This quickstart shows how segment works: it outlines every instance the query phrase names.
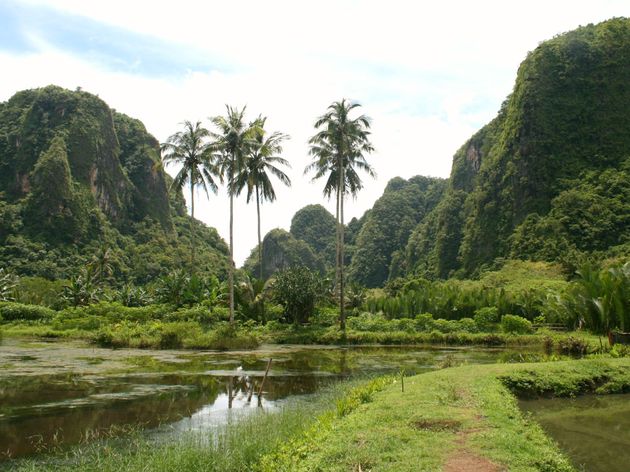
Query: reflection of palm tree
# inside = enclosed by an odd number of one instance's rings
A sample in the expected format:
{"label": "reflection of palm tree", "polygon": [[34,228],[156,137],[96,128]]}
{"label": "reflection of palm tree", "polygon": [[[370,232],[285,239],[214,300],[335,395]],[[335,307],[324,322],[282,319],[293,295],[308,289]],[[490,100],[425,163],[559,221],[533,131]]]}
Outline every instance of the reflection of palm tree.
{"label": "reflection of palm tree", "polygon": [[194,124],[189,121],[184,121],[184,130],[176,133],[169,137],[161,146],[163,156],[162,160],[165,165],[173,164],[183,166],[173,180],[172,187],[181,190],[186,183],[190,185],[191,207],[190,232],[191,254],[191,275],[195,267],[195,248],[194,215],[195,208],[194,193],[195,187],[201,187],[208,196],[208,188],[214,193],[218,192],[215,179],[220,178],[217,168],[212,159],[213,155],[209,151],[209,144],[205,141],[209,134],[208,130],[202,127],[199,121]]}
{"label": "reflection of palm tree", "polygon": [[242,188],[247,187],[247,203],[249,203],[253,192],[255,193],[257,213],[258,244],[260,279],[263,280],[261,229],[260,206],[264,200],[272,202],[277,198],[270,178],[270,174],[274,176],[285,185],[290,186],[291,182],[288,176],[278,168],[278,165],[290,167],[288,161],[278,156],[282,151],[282,142],[289,137],[277,131],[266,137],[264,127],[266,118],[259,117],[252,126],[255,131],[254,140],[244,166],[238,177],[237,187],[239,194]]}
{"label": "reflection of palm tree", "polygon": [[324,190],[324,195],[329,197],[335,190],[337,202],[337,276],[339,287],[340,327],[345,331],[344,280],[344,198],[346,193],[355,196],[362,187],[362,182],[356,170],[365,171],[368,175],[375,176],[374,170],[367,162],[363,154],[373,152],[373,147],[369,140],[370,119],[366,116],[361,115],[353,119],[349,116],[352,111],[361,105],[343,99],[330,105],[327,112],[316,120],[315,127],[318,131],[310,140],[310,153],[314,158],[313,162],[306,167],[305,172],[311,171],[315,172],[314,180],[328,175]]}

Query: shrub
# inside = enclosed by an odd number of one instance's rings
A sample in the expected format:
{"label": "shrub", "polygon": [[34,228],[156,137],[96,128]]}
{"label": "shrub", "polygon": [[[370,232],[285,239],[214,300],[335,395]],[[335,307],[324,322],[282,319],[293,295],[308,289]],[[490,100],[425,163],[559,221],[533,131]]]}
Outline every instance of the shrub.
{"label": "shrub", "polygon": [[501,328],[503,332],[513,334],[527,334],[532,332],[532,325],[530,321],[524,318],[518,316],[506,314],[501,319]]}
{"label": "shrub", "polygon": [[417,330],[422,331],[430,331],[433,326],[433,315],[429,313],[423,313],[415,316],[416,326]]}
{"label": "shrub", "polygon": [[0,302],[0,315],[5,321],[26,320],[30,321],[39,320],[49,320],[53,318],[56,312],[49,308],[37,305],[29,305],[11,302]]}
{"label": "shrub", "polygon": [[587,341],[571,336],[566,337],[558,339],[557,344],[557,349],[561,354],[579,356],[585,355],[588,352],[589,346]]}
{"label": "shrub", "polygon": [[25,304],[42,305],[47,306],[54,309],[61,308],[62,302],[59,296],[66,282],[62,280],[57,280],[53,281],[40,277],[21,277],[15,289],[15,297],[17,302]]}
{"label": "shrub", "polygon": [[499,320],[499,313],[497,307],[483,307],[475,311],[474,317],[474,321],[480,331],[494,331]]}
{"label": "shrub", "polygon": [[316,300],[320,298],[323,290],[322,283],[317,274],[306,267],[292,267],[277,274],[273,283],[273,299],[278,303],[284,307],[284,314],[287,320],[296,323],[303,323],[307,322],[314,311]]}
{"label": "shrub", "polygon": [[[325,307],[321,308],[318,308],[317,312],[311,320],[312,323],[323,326],[332,326],[336,324],[338,320],[339,316],[339,311],[337,307]],[[268,319],[279,319],[277,318],[272,318],[268,316]],[[350,320],[351,316],[347,319]]]}
{"label": "shrub", "polygon": [[387,332],[396,330],[393,323],[385,319],[382,314],[373,314],[365,312],[357,316],[348,318],[347,322],[348,328],[359,331],[378,332]]}
{"label": "shrub", "polygon": [[433,329],[445,334],[446,333],[450,333],[458,330],[458,322],[451,320],[438,319],[433,321]]}
{"label": "shrub", "polygon": [[195,321],[202,324],[214,324],[222,319],[219,313],[211,310],[207,307],[203,305],[199,305],[189,308],[181,308],[174,312],[168,314],[164,317],[165,321]]}
{"label": "shrub", "polygon": [[121,289],[116,292],[115,297],[117,301],[118,301],[127,307],[139,307],[146,306],[152,303],[152,298],[145,288],[135,286],[131,284],[127,283]]}
{"label": "shrub", "polygon": [[463,318],[458,321],[460,331],[461,330],[464,331],[471,333],[475,333],[479,331],[479,329],[475,321],[471,318]]}

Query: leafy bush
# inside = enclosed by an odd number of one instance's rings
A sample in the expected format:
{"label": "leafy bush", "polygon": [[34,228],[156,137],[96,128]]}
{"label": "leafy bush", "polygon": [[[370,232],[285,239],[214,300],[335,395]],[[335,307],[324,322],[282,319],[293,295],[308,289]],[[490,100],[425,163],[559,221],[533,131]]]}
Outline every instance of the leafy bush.
{"label": "leafy bush", "polygon": [[307,322],[314,312],[316,302],[322,292],[322,283],[317,274],[306,267],[294,267],[277,273],[272,287],[274,300],[284,307],[284,314],[287,320],[296,323],[303,323]]}
{"label": "leafy bush", "polygon": [[562,354],[569,355],[581,356],[587,354],[589,349],[589,345],[587,341],[571,336],[566,337],[568,338],[560,338],[557,342],[557,347],[558,351]]}
{"label": "leafy bush", "polygon": [[501,319],[501,328],[503,332],[513,334],[527,334],[533,331],[532,325],[530,321],[524,318],[518,316],[506,314]]}
{"label": "leafy bush", "polygon": [[148,291],[144,288],[135,286],[131,284],[127,283],[115,294],[115,299],[127,307],[140,307],[148,305],[152,303],[152,298]]}
{"label": "leafy bush", "polygon": [[432,313],[436,318],[449,319],[459,319],[473,316],[476,311],[485,307],[496,307],[499,316],[506,314],[515,314],[530,319],[540,315],[545,307],[546,296],[549,291],[560,291],[568,285],[558,268],[550,264],[520,261],[508,261],[500,270],[484,273],[480,280],[462,280],[430,281],[422,278],[396,279],[387,284],[385,292],[371,291],[365,303],[365,309],[374,313],[381,311],[389,318],[413,317],[420,313]]}
{"label": "leafy bush", "polygon": [[41,305],[56,309],[62,308],[62,300],[59,295],[63,290],[63,286],[68,282],[61,280],[56,280],[52,281],[41,277],[21,277],[15,289],[15,301],[25,304]]}
{"label": "leafy bush", "polygon": [[220,321],[225,318],[221,316],[222,310],[217,311],[211,309],[204,305],[198,305],[188,308],[181,308],[176,311],[167,314],[164,318],[165,321],[195,321],[202,324],[212,324]]}
{"label": "leafy bush", "polygon": [[459,326],[456,321],[440,319],[436,319],[433,323],[433,330],[437,331],[444,334],[453,332],[458,331]]}
{"label": "leafy bush", "polygon": [[191,306],[200,303],[205,300],[209,300],[214,303],[219,295],[220,284],[216,277],[204,277],[196,275],[191,276],[182,270],[177,270],[159,279],[156,288],[156,295],[158,300],[162,303],[170,304],[179,307],[186,305]]}
{"label": "leafy bush", "polygon": [[82,270],[79,275],[73,276],[63,287],[61,298],[66,304],[73,307],[86,306],[99,301],[101,294],[99,287],[95,285],[95,282],[93,278],[86,270]]}
{"label": "leafy bush", "polygon": [[44,320],[51,320],[54,316],[56,312],[49,308],[36,305],[29,305],[11,302],[0,302],[0,316],[6,321],[10,321],[23,320],[27,321]]}
{"label": "leafy bush", "polygon": [[433,315],[429,313],[422,313],[415,317],[417,329],[421,331],[430,331],[433,326]]}
{"label": "leafy bush", "polygon": [[347,318],[347,327],[357,331],[380,332],[390,332],[396,330],[394,325],[391,321],[387,320],[380,314],[373,314],[365,312],[357,316]]}
{"label": "leafy bush", "polygon": [[474,321],[480,331],[492,331],[496,328],[496,324],[499,322],[499,313],[497,307],[484,307],[475,311],[474,317]]}
{"label": "leafy bush", "polygon": [[460,330],[465,331],[471,333],[475,333],[479,331],[479,328],[475,320],[471,318],[463,318],[458,321],[459,327]]}
{"label": "leafy bush", "polygon": [[[312,324],[324,326],[332,326],[336,324],[338,320],[339,316],[339,309],[335,307],[318,307],[318,308],[314,316],[310,320]],[[349,320],[353,317],[349,317],[348,320]]]}

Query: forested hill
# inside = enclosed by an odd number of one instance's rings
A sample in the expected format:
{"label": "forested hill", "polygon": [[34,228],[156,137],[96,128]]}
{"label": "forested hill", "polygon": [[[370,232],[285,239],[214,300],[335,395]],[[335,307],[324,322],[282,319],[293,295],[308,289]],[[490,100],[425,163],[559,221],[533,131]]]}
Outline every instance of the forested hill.
{"label": "forested hill", "polygon": [[597,250],[602,256],[627,253],[630,236],[630,20],[621,18],[586,26],[544,42],[527,56],[519,68],[513,92],[504,103],[496,118],[472,137],[455,155],[448,189],[443,200],[413,233],[406,249],[406,264],[410,271],[430,277],[447,277],[453,274],[473,274],[498,258],[511,257],[541,260],[574,260]]}
{"label": "forested hill", "polygon": [[[159,144],[146,130],[141,122],[110,109],[107,104],[92,94],[49,86],[44,88],[19,92],[0,106],[0,265],[24,274],[66,279],[86,263],[98,251],[108,248],[117,277],[142,283],[168,271],[187,266],[189,259],[189,220],[181,194],[168,192],[170,178],[161,167]],[[195,221],[202,271],[222,274],[227,268],[227,248],[215,230]]]}
{"label": "forested hill", "polygon": [[[375,202],[374,206],[359,219],[352,219],[345,228],[346,262],[349,267],[350,279],[363,285],[373,287],[379,286],[386,282],[390,276],[398,276],[404,260],[404,249],[411,232],[435,206],[440,200],[448,183],[444,179],[416,176],[406,180],[398,177],[391,180],[386,187],[382,196]],[[263,240],[262,260],[264,278],[268,277],[278,270],[294,265],[304,265],[319,272],[332,271],[335,266],[335,254],[336,228],[335,217],[320,205],[307,205],[294,215],[289,232],[279,229],[271,230]],[[244,267],[253,275],[259,275],[258,250],[254,248]]]}

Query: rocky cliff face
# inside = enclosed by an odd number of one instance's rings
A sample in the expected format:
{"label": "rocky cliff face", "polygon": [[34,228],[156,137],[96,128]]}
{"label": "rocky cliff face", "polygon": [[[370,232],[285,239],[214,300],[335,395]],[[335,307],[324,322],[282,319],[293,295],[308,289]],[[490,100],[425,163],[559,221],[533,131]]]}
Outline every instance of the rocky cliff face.
{"label": "rocky cliff face", "polygon": [[73,182],[90,191],[97,206],[110,221],[118,226],[130,221],[139,221],[148,216],[154,218],[167,227],[171,225],[168,204],[168,194],[159,160],[159,146],[155,139],[150,137],[140,122],[115,113],[98,97],[82,91],[73,92],[54,86],[20,92],[0,106],[0,192],[4,192],[5,198],[15,201],[26,197],[30,190],[30,177],[39,158],[49,147],[55,137],[63,138]]}
{"label": "rocky cliff face", "polygon": [[88,264],[96,250],[110,248],[116,281],[129,280],[143,284],[174,270],[190,268],[191,245],[196,245],[198,273],[222,276],[227,271],[228,248],[215,230],[195,221],[193,235],[182,192],[169,192],[170,179],[161,166],[159,143],[146,130],[141,122],[112,110],[98,97],[88,93],[51,86],[19,92],[6,102],[0,104],[0,267],[12,269],[22,275],[36,275],[52,279],[70,277]]}
{"label": "rocky cliff face", "polygon": [[457,270],[470,274],[499,257],[516,256],[511,245],[512,233],[531,215],[548,215],[554,199],[584,177],[585,173],[621,168],[630,151],[630,87],[628,83],[630,72],[630,19],[614,19],[600,24],[583,27],[543,43],[527,56],[519,68],[513,93],[508,97],[496,118],[471,138],[454,156],[449,189],[444,200],[430,217],[417,228],[407,248],[409,267],[431,276],[445,277]]}

